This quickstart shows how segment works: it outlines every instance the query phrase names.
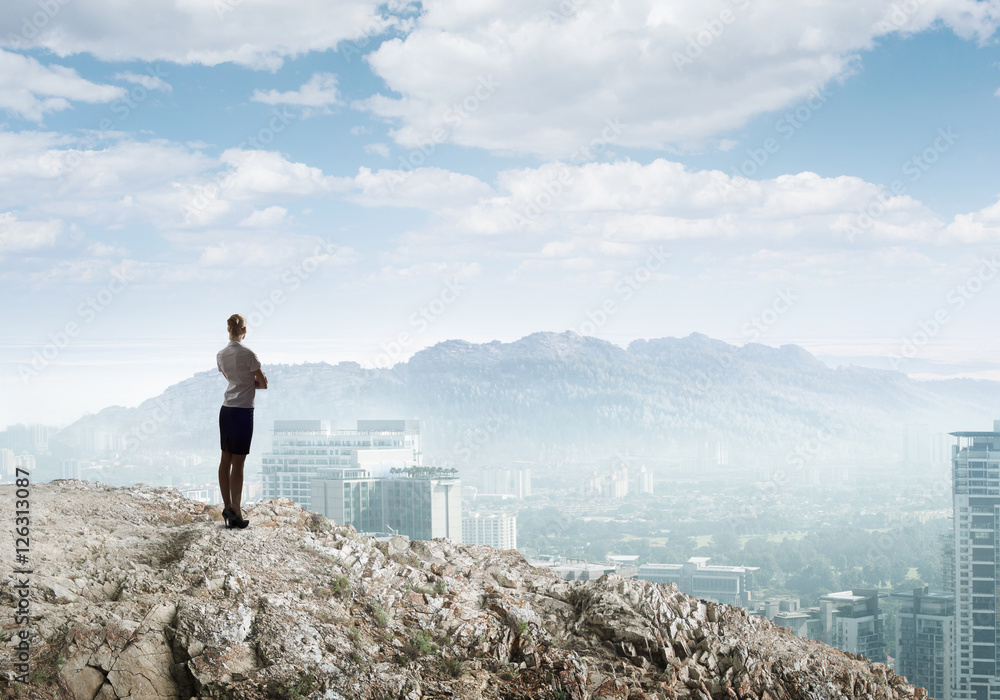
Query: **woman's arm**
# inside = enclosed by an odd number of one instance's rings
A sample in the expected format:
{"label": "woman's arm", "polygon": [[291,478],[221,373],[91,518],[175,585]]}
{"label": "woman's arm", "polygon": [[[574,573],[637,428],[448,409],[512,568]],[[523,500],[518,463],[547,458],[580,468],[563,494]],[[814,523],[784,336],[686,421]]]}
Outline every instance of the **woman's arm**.
{"label": "woman's arm", "polygon": [[254,384],[255,388],[260,389],[268,389],[268,382],[266,376],[263,372],[262,369],[254,370]]}

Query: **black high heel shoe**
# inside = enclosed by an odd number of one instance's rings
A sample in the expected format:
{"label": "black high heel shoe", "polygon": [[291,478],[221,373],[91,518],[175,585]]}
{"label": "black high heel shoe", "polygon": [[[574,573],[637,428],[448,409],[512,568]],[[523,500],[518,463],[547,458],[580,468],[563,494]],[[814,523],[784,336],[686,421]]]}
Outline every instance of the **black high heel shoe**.
{"label": "black high heel shoe", "polygon": [[243,529],[247,528],[250,523],[250,521],[238,517],[234,514],[232,514],[232,519],[230,527],[234,528]]}
{"label": "black high heel shoe", "polygon": [[228,508],[224,508],[222,512],[223,517],[225,522],[225,526],[228,530],[234,526],[233,520],[235,519],[235,514]]}

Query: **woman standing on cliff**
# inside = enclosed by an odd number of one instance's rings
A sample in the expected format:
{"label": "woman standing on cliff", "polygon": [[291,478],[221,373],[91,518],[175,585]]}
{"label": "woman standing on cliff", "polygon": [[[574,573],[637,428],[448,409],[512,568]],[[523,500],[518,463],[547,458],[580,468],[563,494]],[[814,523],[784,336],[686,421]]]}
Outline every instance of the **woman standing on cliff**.
{"label": "woman standing on cliff", "polygon": [[217,354],[217,366],[229,383],[219,415],[219,423],[222,455],[219,470],[219,484],[224,503],[223,516],[227,527],[247,528],[249,521],[242,519],[241,504],[244,462],[250,450],[253,428],[253,409],[256,389],[267,389],[268,384],[257,355],[241,343],[246,334],[246,320],[241,314],[234,314],[227,321],[230,343]]}

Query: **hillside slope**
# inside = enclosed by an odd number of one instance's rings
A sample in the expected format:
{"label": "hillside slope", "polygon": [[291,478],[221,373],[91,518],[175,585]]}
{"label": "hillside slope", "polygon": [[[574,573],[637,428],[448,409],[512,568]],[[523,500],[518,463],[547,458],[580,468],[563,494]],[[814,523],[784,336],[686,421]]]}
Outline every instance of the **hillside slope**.
{"label": "hillside slope", "polygon": [[[5,697],[58,698],[228,698],[232,700],[275,698],[570,698],[919,699],[925,696],[885,667],[788,634],[741,609],[699,601],[668,586],[610,576],[591,582],[565,582],[546,570],[533,570],[518,554],[436,540],[375,542],[314,516],[287,500],[262,502],[244,511],[253,524],[245,531],[224,530],[218,512],[166,488],[119,488],[79,481],[57,481],[32,487],[31,624],[34,633],[30,685],[12,687],[10,654],[0,660]],[[16,629],[12,586],[1,593],[0,624],[4,646],[10,650]],[[12,580],[11,558],[4,557],[0,567],[4,580]],[[3,486],[0,497],[13,500],[12,487]],[[3,525],[12,539],[12,518]]]}

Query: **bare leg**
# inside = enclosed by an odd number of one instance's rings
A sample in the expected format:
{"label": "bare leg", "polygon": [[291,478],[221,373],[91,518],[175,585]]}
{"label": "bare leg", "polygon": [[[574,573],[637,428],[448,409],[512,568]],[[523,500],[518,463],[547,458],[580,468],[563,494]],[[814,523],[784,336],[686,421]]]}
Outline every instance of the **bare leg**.
{"label": "bare leg", "polygon": [[244,465],[247,455],[239,455],[235,454],[231,455],[232,465],[232,470],[229,476],[230,510],[242,519],[241,502],[244,474]]}
{"label": "bare leg", "polygon": [[[224,502],[224,508],[232,511],[232,506],[230,494],[230,467],[235,456],[226,451],[222,452],[218,475],[221,494]],[[241,471],[241,483],[242,481],[242,469]]]}

